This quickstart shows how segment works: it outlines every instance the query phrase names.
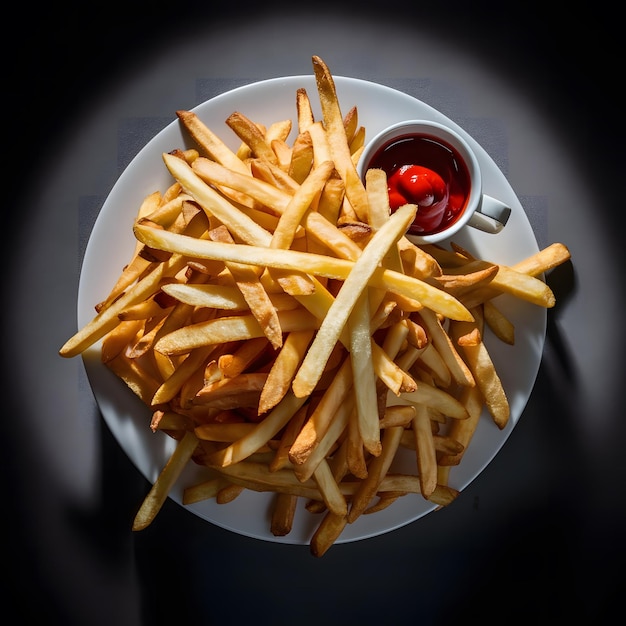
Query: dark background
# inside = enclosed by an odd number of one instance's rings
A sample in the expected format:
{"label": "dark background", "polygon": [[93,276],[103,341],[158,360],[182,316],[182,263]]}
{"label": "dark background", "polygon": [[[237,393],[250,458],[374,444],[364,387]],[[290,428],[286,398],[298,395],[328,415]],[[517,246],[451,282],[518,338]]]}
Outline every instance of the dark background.
{"label": "dark background", "polygon": [[[369,541],[366,551],[353,544],[318,561],[308,558],[306,546],[284,550],[215,529],[207,536],[206,523],[171,505],[164,508],[162,523],[134,537],[129,533],[127,514],[147,485],[102,426],[103,473],[115,479],[104,482],[101,507],[65,511],[67,526],[83,537],[93,554],[67,555],[67,560],[98,561],[99,569],[80,578],[62,557],[50,563],[31,533],[39,526],[46,541],[55,542],[47,515],[45,494],[29,490],[28,475],[46,469],[26,453],[25,435],[19,428],[21,401],[12,391],[19,373],[10,369],[10,355],[4,355],[5,445],[2,458],[5,530],[2,552],[6,578],[4,611],[13,605],[21,623],[34,618],[62,624],[143,624],[309,623],[307,616],[330,623],[393,623],[452,624],[470,618],[496,624],[509,619],[548,621],[579,618],[590,624],[606,618],[617,596],[619,573],[624,563],[624,425],[617,426],[610,446],[582,466],[580,451],[563,454],[561,433],[570,404],[554,395],[550,375],[541,376],[528,408],[553,418],[545,445],[553,446],[558,488],[535,489],[536,508],[512,517],[492,515],[487,521],[492,534],[488,542],[474,525],[460,530],[451,516],[430,516],[419,522],[422,544],[418,562],[407,564],[402,551],[418,530],[412,526]],[[176,4],[113,4],[17,6],[6,27],[14,35],[3,39],[5,88],[3,252],[6,271],[11,271],[12,245],[35,218],[27,203],[40,175],[63,146],[65,136],[103,95],[138,72],[150,54],[187,36],[210,36],[215,25],[251,19],[267,11],[300,13],[305,31],[307,11],[326,11],[329,20],[345,19],[355,12],[375,19],[414,25],[416,36],[435,33],[457,47],[471,49],[485,64],[527,89],[580,163],[580,172],[595,182],[598,219],[618,224],[623,210],[624,131],[621,101],[623,41],[619,38],[617,13],[602,1],[587,8],[550,11],[545,3],[430,2],[424,6],[368,2],[345,6],[321,1],[300,10],[291,3],[271,2],[239,7],[236,3],[188,1]],[[623,265],[622,236],[615,228],[605,239],[617,263]],[[522,430],[510,445],[533,450],[529,432]],[[568,275],[553,276],[555,291],[568,292]],[[446,533],[455,532],[454,552],[446,548]],[[615,413],[623,413],[621,393],[615,392]],[[602,318],[600,302],[598,319],[589,319],[589,333]],[[58,589],[74,586],[72,601]],[[3,308],[11,307],[11,293],[4,293]],[[110,505],[121,500],[123,512]],[[495,460],[495,473],[505,467]],[[134,585],[141,581],[140,599]],[[3,335],[12,332],[3,322]],[[615,353],[624,353],[621,340]],[[541,404],[548,397],[553,406]]]}

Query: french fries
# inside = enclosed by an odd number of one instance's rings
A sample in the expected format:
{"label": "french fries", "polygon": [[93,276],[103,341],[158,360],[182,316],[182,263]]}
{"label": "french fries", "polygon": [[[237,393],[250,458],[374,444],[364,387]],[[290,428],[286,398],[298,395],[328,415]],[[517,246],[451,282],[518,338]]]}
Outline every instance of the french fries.
{"label": "french fries", "polygon": [[[450,468],[460,463],[482,418],[503,429],[509,421],[508,399],[485,341],[487,332],[506,344],[515,344],[515,329],[494,300],[511,297],[541,307],[553,307],[556,299],[540,275],[571,258],[566,247],[557,243],[511,267],[477,258],[458,247],[416,246],[404,236],[417,208],[409,204],[390,214],[385,177],[372,170],[361,182],[356,169],[365,136],[355,104],[343,115],[330,70],[319,56],[312,59],[322,117],[316,120],[307,91],[297,89],[294,120],[279,120],[266,126],[236,110],[225,122],[241,143],[235,152],[193,112],[176,111],[179,122],[197,146],[195,150],[172,149],[162,160],[173,180],[165,193],[152,192],[138,208],[134,225],[136,247],[105,300],[94,304],[96,315],[59,350],[61,357],[74,357],[100,341],[102,360],[152,411],[147,427],[176,439],[178,445],[137,512],[134,531],[150,525],[188,462],[206,467],[208,479],[184,487],[183,505],[211,498],[224,507],[246,490],[274,493],[269,529],[276,537],[290,534],[298,502],[321,519],[310,539],[311,554],[321,557],[361,515],[375,515],[401,498],[423,498],[440,507],[452,503],[459,492],[447,483]],[[414,454],[414,473],[398,472],[397,459]]]}

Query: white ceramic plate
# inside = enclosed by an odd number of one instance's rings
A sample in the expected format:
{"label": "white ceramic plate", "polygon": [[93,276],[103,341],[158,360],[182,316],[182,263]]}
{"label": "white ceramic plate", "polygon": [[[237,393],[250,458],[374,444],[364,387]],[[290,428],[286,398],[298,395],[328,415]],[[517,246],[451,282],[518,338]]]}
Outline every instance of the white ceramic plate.
{"label": "white ceramic plate", "polygon": [[[146,145],[121,175],[102,208],[88,243],[81,274],[78,301],[78,323],[81,327],[93,317],[94,305],[105,297],[134,248],[132,222],[140,203],[149,192],[166,189],[172,181],[162,161],[161,153],[192,145],[175,120]],[[495,236],[468,229],[454,239],[483,258],[502,263],[514,263],[536,252],[538,248],[532,229],[516,195],[501,172],[483,149],[461,128],[436,110],[416,99],[393,89],[362,80],[335,77],[337,90],[344,113],[353,105],[358,105],[360,123],[365,125],[369,139],[391,123],[406,119],[423,118],[445,123],[462,133],[477,152],[483,171],[485,193],[500,199],[512,207],[512,215],[504,231]],[[500,432],[485,414],[462,464],[451,471],[450,485],[462,490],[482,471],[500,449],[517,422],[531,393],[539,367],[545,338],[546,311],[537,307],[501,298],[501,305],[516,325],[516,343],[514,347],[486,339],[511,403],[511,419],[506,429]],[[143,475],[153,483],[173,449],[174,442],[162,433],[153,434],[149,428],[150,412],[100,361],[99,344],[84,354],[84,362],[95,397],[104,418],[118,442]],[[267,124],[280,119],[295,118],[296,89],[305,86],[313,103],[317,105],[317,93],[313,76],[297,76],[269,80],[248,85],[223,94],[198,106],[195,110],[202,120],[235,149],[240,142],[223,122],[237,109],[255,121]],[[302,506],[297,512],[293,530],[287,537],[275,538],[268,529],[271,495],[246,492],[232,503],[222,506],[210,500],[187,507],[191,512],[219,526],[244,535],[275,542],[299,544],[308,543],[320,517],[309,514]],[[338,542],[347,542],[371,537],[396,529],[429,513],[434,507],[419,496],[406,496],[378,514],[363,516],[344,530]],[[182,475],[170,496],[180,504],[184,487],[201,480],[203,469],[191,465]],[[406,460],[408,471],[413,471],[415,460],[410,454]]]}

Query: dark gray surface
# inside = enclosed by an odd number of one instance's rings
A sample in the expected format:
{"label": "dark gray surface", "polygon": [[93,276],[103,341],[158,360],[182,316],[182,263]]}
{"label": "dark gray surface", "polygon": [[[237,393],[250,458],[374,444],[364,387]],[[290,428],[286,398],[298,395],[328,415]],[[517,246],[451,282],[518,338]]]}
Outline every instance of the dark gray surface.
{"label": "dark gray surface", "polygon": [[[395,623],[446,624],[470,617],[495,624],[512,617],[600,620],[617,595],[617,579],[609,571],[626,557],[623,538],[624,515],[623,324],[624,290],[617,224],[624,160],[617,146],[624,138],[617,106],[612,59],[618,45],[610,14],[597,7],[593,19],[568,21],[568,31],[525,3],[523,10],[448,5],[439,11],[392,6],[382,18],[367,3],[358,10],[317,3],[308,10],[276,7],[264,13],[257,7],[231,15],[219,2],[210,7],[194,3],[157,10],[108,9],[70,23],[54,9],[30,29],[6,81],[12,109],[8,119],[5,242],[10,271],[5,275],[2,354],[6,402],[2,464],[6,497],[3,512],[10,529],[3,543],[11,573],[7,595],[25,618],[46,616],[49,623],[130,626],[172,623],[221,624]],[[408,91],[445,113],[472,134],[494,158],[527,208],[541,246],[559,240],[569,245],[575,261],[548,276],[559,302],[549,314],[549,331],[538,382],[518,426],[490,466],[449,508],[389,534],[366,541],[333,547],[320,561],[310,556],[307,546],[285,546],[253,540],[216,528],[168,501],[151,528],[131,535],[130,520],[149,486],[114,441],[96,409],[79,360],[62,361],[56,351],[76,328],[75,304],[80,257],[93,218],[122,169],[151,136],[175,117],[173,113],[240,84],[281,75],[311,74],[310,55],[322,55],[335,74],[368,79]]]}

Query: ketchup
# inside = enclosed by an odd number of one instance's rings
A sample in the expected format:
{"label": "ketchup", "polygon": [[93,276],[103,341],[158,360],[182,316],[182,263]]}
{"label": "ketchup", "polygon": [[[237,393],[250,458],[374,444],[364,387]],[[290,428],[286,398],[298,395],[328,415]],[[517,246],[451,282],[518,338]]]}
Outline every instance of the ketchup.
{"label": "ketchup", "polygon": [[409,233],[424,235],[441,231],[454,222],[462,213],[467,204],[471,185],[469,173],[462,159],[452,147],[437,138],[423,135],[406,135],[394,139],[381,147],[373,156],[367,168],[381,168],[387,173],[390,207],[392,211],[407,203],[416,204],[418,208],[415,220],[409,229]]}

